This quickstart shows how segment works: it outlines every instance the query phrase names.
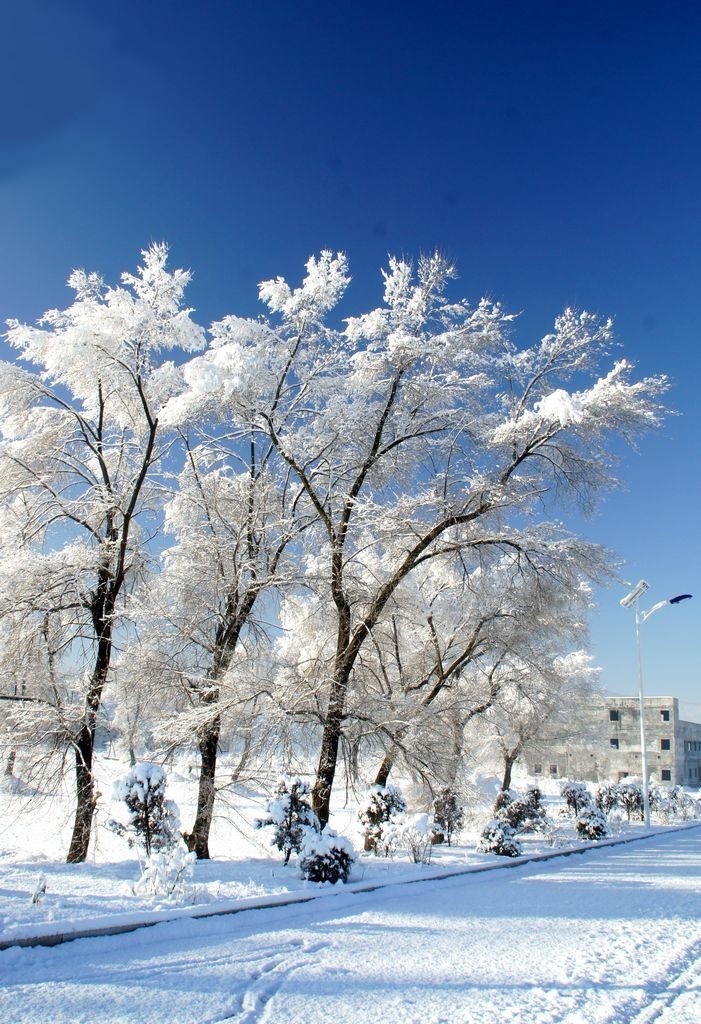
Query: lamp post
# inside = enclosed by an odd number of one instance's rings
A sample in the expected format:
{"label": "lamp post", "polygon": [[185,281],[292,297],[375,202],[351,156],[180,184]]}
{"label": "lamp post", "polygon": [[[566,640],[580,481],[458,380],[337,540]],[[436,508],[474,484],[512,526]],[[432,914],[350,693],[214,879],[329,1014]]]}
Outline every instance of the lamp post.
{"label": "lamp post", "polygon": [[667,600],[660,601],[644,612],[640,612],[639,599],[649,588],[649,584],[644,580],[640,580],[636,587],[620,600],[620,604],[627,608],[634,604],[635,610],[637,662],[638,668],[641,750],[644,815],[645,827],[650,828],[649,786],[644,717],[644,697],[640,629],[642,624],[653,614],[667,605],[676,605],[693,596],[689,594],[681,594]]}

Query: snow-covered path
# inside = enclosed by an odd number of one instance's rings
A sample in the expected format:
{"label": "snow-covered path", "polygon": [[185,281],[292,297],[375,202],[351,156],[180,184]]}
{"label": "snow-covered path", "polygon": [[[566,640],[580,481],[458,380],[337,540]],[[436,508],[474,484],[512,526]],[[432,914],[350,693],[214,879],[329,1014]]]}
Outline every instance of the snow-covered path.
{"label": "snow-covered path", "polygon": [[386,889],[371,894],[344,894],[302,905],[244,913],[231,917],[165,924],[123,936],[77,941],[57,948],[13,949],[0,953],[0,1017],[6,1021],[93,1024],[104,1022],[295,1022],[301,1024],[419,1022],[423,1024],[604,1024],[699,1024],[701,1020],[701,829],[692,829],[632,844],[508,870]]}

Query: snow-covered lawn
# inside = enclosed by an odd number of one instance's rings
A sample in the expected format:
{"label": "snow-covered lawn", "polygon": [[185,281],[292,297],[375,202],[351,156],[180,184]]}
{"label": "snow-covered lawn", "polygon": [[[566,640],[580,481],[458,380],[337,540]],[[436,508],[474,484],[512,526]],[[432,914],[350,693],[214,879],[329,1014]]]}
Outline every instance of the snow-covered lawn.
{"label": "snow-covered lawn", "polygon": [[216,1021],[363,1024],[400,1021],[427,1024],[699,1024],[701,1014],[701,829],[694,828],[544,863],[361,894],[344,893],[309,903],[198,921],[173,922],[121,936],[82,940],[51,949],[13,949],[0,953],[0,1015],[13,1022],[89,1024],[116,1022],[211,1024]]}
{"label": "snow-covered lawn", "polygon": [[[0,944],[41,932],[71,932],[80,927],[131,921],[154,911],[169,912],[189,905],[215,910],[220,903],[283,894],[316,894],[324,888],[302,879],[295,857],[286,867],[277,851],[271,850],[264,832],[256,830],[253,823],[266,806],[263,794],[239,790],[228,799],[221,797],[212,837],[213,860],[197,862],[188,894],[174,899],[157,898],[133,892],[141,873],[137,854],[106,825],[114,806],[105,798],[100,805],[89,860],[83,864],[65,864],[70,828],[70,794],[43,802],[20,786],[0,788],[0,938]],[[433,847],[430,865],[413,864],[406,849],[390,859],[360,854],[351,874],[352,883],[380,883],[419,878],[441,871],[498,862],[494,856],[477,852],[479,831],[463,831],[458,845]],[[184,763],[169,772],[168,793],[181,806],[184,822],[192,818],[195,782]],[[336,829],[350,837],[359,851],[363,845],[356,803],[337,807],[332,821]],[[109,795],[113,779],[125,770],[123,762],[102,757],[100,790]],[[559,843],[579,845],[571,822],[558,817],[556,805],[552,811]],[[552,850],[553,835],[523,837],[524,853]],[[624,833],[640,830],[640,826],[617,825]],[[487,802],[482,817],[490,812]]]}
{"label": "snow-covered lawn", "polygon": [[[321,886],[302,880],[295,857],[285,867],[281,855],[270,849],[267,836],[252,825],[265,806],[264,796],[239,790],[228,807],[225,803],[213,830],[213,860],[196,862],[189,896],[168,899],[136,894],[133,888],[141,873],[136,850],[129,850],[125,841],[106,827],[108,803],[96,818],[97,824],[89,860],[83,864],[65,864],[70,817],[67,803],[57,799],[37,804],[34,795],[24,795],[20,792],[0,792],[0,820],[6,824],[0,831],[0,941],[28,935],[51,923],[56,931],[77,922],[98,922],[105,918],[187,906],[212,906],[221,902],[289,893],[319,893]],[[420,877],[441,868],[457,868],[496,861],[493,856],[476,852],[477,835],[466,833],[460,845],[434,847],[430,865],[413,865],[406,850],[389,859],[362,854],[353,868],[352,882],[376,883]],[[338,809],[334,817],[334,826],[352,837],[357,849],[362,849],[361,827],[357,817],[357,805]],[[194,791],[192,781],[184,774],[172,770],[168,788],[188,816]],[[114,767],[102,761],[102,774],[114,774]],[[542,838],[528,841],[533,849],[544,847]],[[45,891],[32,903],[34,892],[45,885]]]}

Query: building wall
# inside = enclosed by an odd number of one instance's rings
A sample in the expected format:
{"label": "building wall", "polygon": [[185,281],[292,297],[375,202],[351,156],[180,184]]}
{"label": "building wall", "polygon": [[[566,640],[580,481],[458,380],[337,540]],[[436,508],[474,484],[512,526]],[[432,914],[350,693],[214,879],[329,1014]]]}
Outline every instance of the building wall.
{"label": "building wall", "polygon": [[[586,741],[576,739],[553,748],[546,754],[528,764],[528,773],[556,778],[568,777],[591,781],[617,781],[626,776],[642,776],[642,763],[639,700],[635,698],[612,697],[592,707],[590,712],[593,738]],[[653,783],[701,787],[701,724],[683,721],[679,717],[678,699],[670,696],[644,698],[645,730],[649,778]]]}

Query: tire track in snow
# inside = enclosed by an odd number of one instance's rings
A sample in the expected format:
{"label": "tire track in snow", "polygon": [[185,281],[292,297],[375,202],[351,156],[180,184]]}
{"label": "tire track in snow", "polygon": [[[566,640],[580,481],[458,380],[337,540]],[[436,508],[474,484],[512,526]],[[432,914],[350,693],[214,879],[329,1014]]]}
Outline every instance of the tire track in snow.
{"label": "tire track in snow", "polygon": [[[625,1024],[653,1024],[661,1019],[679,998],[694,986],[694,982],[701,982],[701,940],[696,940],[672,961],[664,979],[647,990],[654,997],[650,1003],[628,1020]],[[701,989],[700,987],[697,1020],[701,1020]],[[692,1018],[679,1018],[683,1020]]]}
{"label": "tire track in snow", "polygon": [[308,956],[330,946],[330,942],[312,942],[305,940],[285,943],[284,952],[279,951],[274,955],[251,956],[246,962],[250,965],[257,964],[246,979],[250,983],[241,994],[237,994],[236,1005],[232,1012],[224,1016],[218,1016],[205,1024],[253,1024],[260,1019],[267,1005],[282,988],[291,975],[305,966],[305,961]]}

